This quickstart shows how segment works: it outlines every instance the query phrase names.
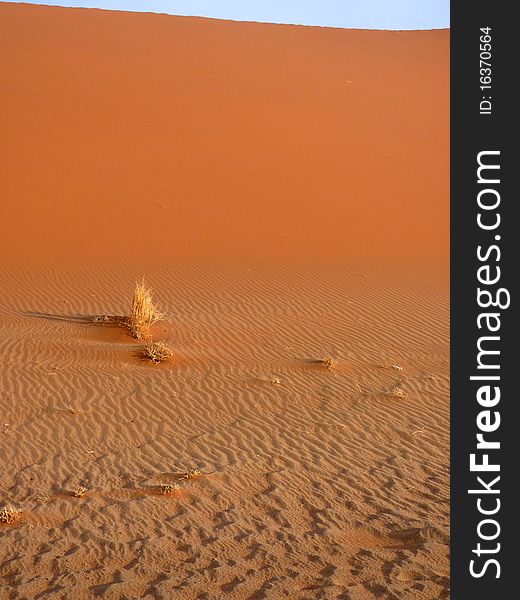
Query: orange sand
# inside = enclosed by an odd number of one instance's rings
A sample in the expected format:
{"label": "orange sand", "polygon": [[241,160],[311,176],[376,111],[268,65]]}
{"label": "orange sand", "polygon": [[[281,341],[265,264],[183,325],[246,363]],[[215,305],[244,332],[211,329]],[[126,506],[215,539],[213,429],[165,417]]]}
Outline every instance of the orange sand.
{"label": "orange sand", "polygon": [[[273,25],[0,3],[0,32],[3,48],[0,233],[2,256],[0,456],[0,508],[10,504],[23,510],[19,526],[0,525],[0,597],[243,599],[281,598],[434,599],[448,596],[448,476],[449,368],[448,219],[449,31],[375,32]],[[134,282],[145,273],[167,318],[153,333],[174,348],[174,366],[151,366],[137,358],[140,345],[119,328],[92,325],[94,314],[122,315],[128,308]],[[202,478],[180,481],[181,492],[165,496],[157,491],[191,467],[203,471]],[[332,372],[316,362],[329,355],[339,362]],[[81,499],[69,494],[80,484],[89,490]]]}

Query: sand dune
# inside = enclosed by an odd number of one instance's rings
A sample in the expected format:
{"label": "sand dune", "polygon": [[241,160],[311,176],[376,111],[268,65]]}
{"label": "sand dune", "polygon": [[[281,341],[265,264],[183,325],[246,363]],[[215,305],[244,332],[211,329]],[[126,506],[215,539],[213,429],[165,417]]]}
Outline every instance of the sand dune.
{"label": "sand dune", "polygon": [[[0,453],[0,508],[11,504],[22,511],[16,524],[0,524],[0,596],[8,598],[245,598],[438,599],[449,595],[449,424],[448,151],[448,32],[353,31],[0,4],[0,28],[6,51],[3,71],[8,83],[0,99],[4,119],[1,218],[2,260]],[[137,356],[141,344],[120,327],[94,325],[95,315],[124,315],[134,284],[144,273],[167,317],[152,332],[174,349],[174,365],[149,365]],[[318,362],[329,355],[338,362],[331,371]],[[200,469],[201,477],[181,478],[188,469]],[[181,486],[164,494],[166,484]]]}
{"label": "sand dune", "polygon": [[448,247],[448,32],[373,32],[226,22],[213,20],[2,4],[2,40],[9,52],[3,70],[8,85],[1,102],[4,118],[4,203],[2,228],[10,253],[33,257],[38,246],[54,257],[140,256],[143,249],[176,258],[210,257],[320,259],[330,260],[361,259],[447,263]]}

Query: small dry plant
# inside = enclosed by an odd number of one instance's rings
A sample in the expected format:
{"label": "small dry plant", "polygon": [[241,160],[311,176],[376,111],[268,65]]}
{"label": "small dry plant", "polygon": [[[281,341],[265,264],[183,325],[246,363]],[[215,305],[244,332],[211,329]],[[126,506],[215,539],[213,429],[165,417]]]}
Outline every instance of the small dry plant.
{"label": "small dry plant", "polygon": [[405,391],[402,387],[398,386],[397,386],[392,389],[388,395],[395,398],[399,398],[403,399],[407,397],[407,395]]}
{"label": "small dry plant", "polygon": [[17,522],[21,520],[21,511],[15,507],[9,506],[0,510],[0,523],[8,524],[12,524]]}
{"label": "small dry plant", "polygon": [[88,489],[82,486],[78,486],[71,492],[74,497],[77,498],[81,498],[85,496],[85,495],[88,491]]}
{"label": "small dry plant", "polygon": [[165,484],[160,487],[160,490],[163,495],[171,495],[179,491],[181,488],[178,484],[172,483],[168,483],[170,484]]}
{"label": "small dry plant", "polygon": [[173,354],[172,350],[163,342],[152,342],[143,348],[143,357],[157,364],[162,362],[166,362]]}
{"label": "small dry plant", "polygon": [[107,315],[96,315],[98,316],[94,316],[93,320],[94,324],[97,324],[102,325],[110,323],[110,317]]}
{"label": "small dry plant", "polygon": [[151,326],[162,319],[163,315],[154,303],[152,291],[147,286],[144,279],[137,283],[134,292],[130,316],[128,318],[128,326],[133,336],[137,339],[139,339],[146,334]]}
{"label": "small dry plant", "polygon": [[192,479],[196,479],[202,476],[202,472],[200,470],[196,469],[191,469],[187,471],[179,478],[188,480]]}
{"label": "small dry plant", "polygon": [[327,358],[321,359],[320,363],[328,370],[331,371],[337,367],[338,363],[334,358],[330,357],[325,357]]}

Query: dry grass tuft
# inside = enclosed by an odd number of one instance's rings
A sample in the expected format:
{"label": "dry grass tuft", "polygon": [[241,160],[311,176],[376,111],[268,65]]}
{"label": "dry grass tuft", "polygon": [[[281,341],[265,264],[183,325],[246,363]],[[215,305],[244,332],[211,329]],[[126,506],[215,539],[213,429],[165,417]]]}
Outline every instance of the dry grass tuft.
{"label": "dry grass tuft", "polygon": [[133,336],[137,339],[139,339],[146,334],[151,326],[163,318],[163,315],[154,303],[152,291],[147,286],[144,279],[137,283],[134,292],[130,316],[128,318],[128,326]]}
{"label": "dry grass tuft", "polygon": [[143,349],[143,357],[157,364],[162,362],[166,362],[173,354],[172,350],[163,342],[152,342]]}
{"label": "dry grass tuft", "polygon": [[393,388],[389,394],[391,397],[403,399],[407,397],[407,395],[405,391],[402,387],[398,386],[397,386]]}
{"label": "dry grass tuft", "polygon": [[93,322],[96,324],[102,324],[100,325],[107,324],[110,322],[110,317],[106,315],[98,315],[93,318]]}
{"label": "dry grass tuft", "polygon": [[320,363],[327,369],[331,371],[337,367],[338,363],[334,358],[330,357],[325,357],[327,358],[321,359]]}
{"label": "dry grass tuft", "polygon": [[78,486],[78,487],[74,489],[71,493],[75,498],[81,498],[85,496],[85,495],[88,491],[88,489],[82,486]]}
{"label": "dry grass tuft", "polygon": [[0,510],[0,523],[8,524],[12,524],[21,521],[21,511],[15,507],[9,506]]}
{"label": "dry grass tuft", "polygon": [[196,469],[191,469],[187,471],[181,476],[181,479],[187,479],[187,480],[200,478],[202,476],[202,472],[200,470]]}
{"label": "dry grass tuft", "polygon": [[160,490],[163,495],[171,495],[181,490],[181,488],[178,484],[172,483],[168,484],[165,484],[160,487]]}

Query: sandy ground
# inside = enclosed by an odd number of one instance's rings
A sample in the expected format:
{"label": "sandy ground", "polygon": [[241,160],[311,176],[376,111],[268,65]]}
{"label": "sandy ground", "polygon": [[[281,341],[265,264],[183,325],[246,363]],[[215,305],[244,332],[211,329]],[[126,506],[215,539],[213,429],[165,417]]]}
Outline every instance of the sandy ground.
{"label": "sandy ground", "polygon": [[[0,525],[0,599],[121,599],[433,599],[449,597],[449,283],[448,279],[449,31],[374,32],[245,23],[0,3],[0,33],[3,43],[0,234],[1,244],[0,505],[20,508],[20,521]],[[94,316],[126,314],[134,283],[144,274],[167,318],[151,332],[175,350],[171,364],[154,366],[138,358],[141,344],[121,328],[93,324]],[[330,355],[338,363],[331,371],[318,361]],[[188,469],[200,469],[200,478],[181,479]],[[169,482],[181,485],[171,494],[160,493]],[[80,499],[71,494],[80,485],[87,490]]]}

